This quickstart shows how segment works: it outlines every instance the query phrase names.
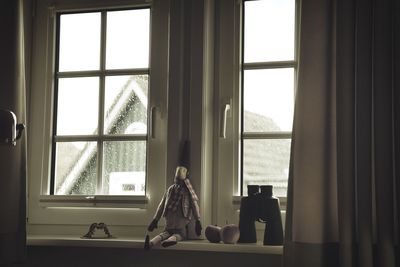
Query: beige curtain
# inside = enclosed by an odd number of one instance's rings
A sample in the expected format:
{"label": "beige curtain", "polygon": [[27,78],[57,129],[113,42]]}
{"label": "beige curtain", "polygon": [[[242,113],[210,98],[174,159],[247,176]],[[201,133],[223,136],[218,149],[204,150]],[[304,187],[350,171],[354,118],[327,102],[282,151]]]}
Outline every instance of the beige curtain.
{"label": "beige curtain", "polygon": [[378,267],[400,267],[399,235],[400,193],[400,13],[400,0],[302,0],[301,6],[298,87],[296,99],[288,193],[288,203],[284,252],[284,266],[289,267],[339,266]]}
{"label": "beige curtain", "polygon": [[[26,229],[25,231],[26,213],[26,132],[24,132],[22,138],[18,141],[16,146],[12,146],[0,144],[0,266],[13,266],[24,261],[25,257]],[[23,8],[25,3],[21,0],[7,0],[1,1],[0,14],[0,31],[1,37],[0,48],[0,109],[5,109],[13,111],[16,115],[19,122],[26,123],[25,106],[26,106],[25,95],[25,58]]]}

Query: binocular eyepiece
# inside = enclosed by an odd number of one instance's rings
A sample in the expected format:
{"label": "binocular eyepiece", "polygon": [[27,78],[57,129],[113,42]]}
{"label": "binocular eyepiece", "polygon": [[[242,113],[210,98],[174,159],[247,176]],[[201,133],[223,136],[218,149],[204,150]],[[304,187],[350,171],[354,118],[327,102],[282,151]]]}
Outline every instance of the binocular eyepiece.
{"label": "binocular eyepiece", "polygon": [[249,185],[247,186],[248,190],[248,196],[253,196],[257,194],[260,194],[271,197],[273,196],[273,186],[271,185]]}
{"label": "binocular eyepiece", "polygon": [[240,231],[240,236],[239,243],[256,243],[257,239],[255,225],[256,221],[261,222],[266,224],[264,232],[264,236],[263,245],[283,245],[283,229],[281,216],[279,199],[273,196],[273,185],[248,185],[248,196],[241,198],[239,227]]}

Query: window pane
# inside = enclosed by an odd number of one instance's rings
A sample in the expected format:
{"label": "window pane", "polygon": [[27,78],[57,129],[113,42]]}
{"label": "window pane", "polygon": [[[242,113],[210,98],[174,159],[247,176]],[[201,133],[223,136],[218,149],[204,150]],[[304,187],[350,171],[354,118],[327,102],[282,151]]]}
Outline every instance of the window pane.
{"label": "window pane", "polygon": [[100,65],[100,37],[101,17],[100,13],[83,13],[81,14],[70,14],[60,15],[60,33],[59,56],[59,71],[71,71],[94,70],[98,70]]}
{"label": "window pane", "polygon": [[109,69],[137,68],[148,68],[149,64],[149,43],[150,9],[137,9],[139,10],[119,11],[107,12],[107,21],[106,68]]}
{"label": "window pane", "polygon": [[99,79],[96,77],[88,77],[84,78],[65,78],[59,79],[58,89],[57,110],[57,135],[88,135],[97,133],[98,115],[98,105]]}
{"label": "window pane", "polygon": [[136,76],[116,76],[106,77],[105,102],[105,115],[104,132],[108,134],[147,134],[147,114],[148,92],[148,75],[138,75]]}
{"label": "window pane", "polygon": [[251,70],[244,71],[244,92],[243,96],[244,106],[244,132],[264,132],[287,131],[292,131],[294,100],[294,70],[291,68],[281,68],[279,69]]}
{"label": "window pane", "polygon": [[110,195],[145,195],[146,163],[146,141],[115,141],[113,142],[105,142],[104,145],[103,176],[103,194]]}
{"label": "window pane", "polygon": [[92,195],[96,193],[97,177],[97,146],[96,142],[65,142],[56,144],[55,175],[55,189],[54,191],[56,195]]}
{"label": "window pane", "polygon": [[243,149],[244,156],[243,163],[243,195],[247,195],[247,184],[268,185],[273,185],[274,189],[274,196],[286,196],[288,173],[289,167],[290,147],[291,143],[290,139],[266,139],[264,140],[243,140],[244,144]]}
{"label": "window pane", "polygon": [[244,31],[244,63],[255,62],[261,62],[287,60],[294,60],[295,12],[295,0],[264,0],[260,1],[245,1]]}

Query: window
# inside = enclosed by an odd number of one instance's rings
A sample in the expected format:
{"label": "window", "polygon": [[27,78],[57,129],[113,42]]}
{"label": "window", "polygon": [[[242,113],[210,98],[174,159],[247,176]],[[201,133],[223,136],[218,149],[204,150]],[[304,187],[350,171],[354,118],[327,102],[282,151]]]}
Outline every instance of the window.
{"label": "window", "polygon": [[[145,225],[151,220],[168,182],[166,173],[168,118],[167,112],[169,19],[169,5],[166,1],[128,0],[106,0],[102,1],[74,0],[46,1],[38,1],[35,10],[32,55],[32,76],[29,112],[30,116],[28,142],[29,196],[28,205],[30,233],[42,233],[51,234],[48,225],[52,226],[55,233],[81,233],[83,225],[87,226],[94,222],[102,222],[119,227],[125,234],[144,230],[137,225]],[[134,228],[128,231],[126,225]]]}
{"label": "window", "polygon": [[[150,222],[166,188],[170,185],[183,142],[188,138],[191,142],[191,179],[201,202],[203,224],[238,223],[238,201],[247,183],[263,183],[259,179],[272,176],[263,169],[252,168],[251,163],[259,164],[264,158],[277,159],[277,154],[271,150],[279,150],[278,166],[286,166],[279,173],[278,179],[286,179],[288,152],[293,104],[296,62],[294,36],[288,42],[293,42],[281,55],[274,50],[289,34],[274,36],[276,30],[261,23],[257,13],[248,15],[253,4],[266,2],[280,4],[274,0],[254,1],[218,1],[194,2],[183,6],[163,0],[106,0],[102,1],[82,0],[60,0],[55,2],[43,0],[37,2],[35,21],[34,45],[32,51],[32,81],[29,136],[29,221],[30,233],[81,233],[83,227],[97,221],[107,223],[124,235],[142,236],[145,226]],[[294,19],[294,0],[281,0],[289,3],[292,9],[283,9],[272,23],[286,25],[295,36]],[[260,90],[267,95],[262,98],[272,99],[278,111],[264,110],[266,101],[259,102]],[[253,35],[246,36],[253,28],[249,20],[253,15],[257,26]],[[258,36],[263,29],[272,38],[266,41]],[[271,49],[266,52],[259,47]]]}
{"label": "window", "polygon": [[55,64],[56,70],[54,84],[54,113],[51,177],[50,193],[56,195],[145,195],[143,188],[146,180],[147,122],[149,86],[150,8],[122,10],[108,10],[72,13],[57,13],[56,60]]}
{"label": "window", "polygon": [[259,0],[257,1],[243,1],[242,50],[241,79],[241,115],[240,140],[241,180],[241,195],[247,195],[247,184],[270,184],[274,186],[274,195],[282,197],[286,197],[287,181],[289,165],[291,134],[294,104],[296,63],[295,56],[295,0]]}
{"label": "window", "polygon": [[247,196],[247,184],[273,184],[274,194],[280,198],[284,208],[287,187],[294,102],[297,65],[296,45],[297,41],[297,0],[236,0],[219,2],[216,7],[215,90],[215,108],[220,113],[214,124],[218,137],[214,141],[215,155],[214,159],[215,175],[218,180],[214,183],[216,188],[214,213],[218,224],[229,222],[238,222],[238,213],[241,196]]}

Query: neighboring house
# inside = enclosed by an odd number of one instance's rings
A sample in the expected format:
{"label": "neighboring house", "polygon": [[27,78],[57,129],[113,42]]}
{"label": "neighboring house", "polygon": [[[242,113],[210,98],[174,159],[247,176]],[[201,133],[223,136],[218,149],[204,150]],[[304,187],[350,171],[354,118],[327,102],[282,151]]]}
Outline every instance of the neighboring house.
{"label": "neighboring house", "polygon": [[[118,133],[129,134],[146,134],[147,130],[147,76],[133,76],[127,81],[125,85],[119,88],[108,110],[105,110],[106,117],[105,124],[105,132],[112,134]],[[103,160],[103,193],[108,194],[110,189],[109,184],[110,177],[113,177],[121,183],[121,190],[125,190],[132,193],[137,192],[144,192],[145,169],[146,155],[146,142],[140,141],[132,141],[128,142],[118,141],[116,142],[104,142],[104,157],[112,160]],[[80,150],[72,144],[65,143],[63,148],[68,153],[59,153],[68,156],[63,158],[59,163],[57,167],[57,174],[55,194],[60,194],[73,195],[77,194],[90,195],[96,193],[97,173],[97,144],[94,142],[89,142]],[[135,184],[131,182],[122,182],[127,180],[127,176],[132,176],[131,180],[141,175],[140,180],[143,180],[143,184]]]}
{"label": "neighboring house", "polygon": [[[243,166],[246,166],[243,171],[243,184],[244,192],[247,192],[247,184],[259,184],[261,185],[270,184],[274,186],[274,195],[286,196],[287,181],[289,165],[288,158],[290,150],[290,139],[270,139],[268,140],[245,140],[244,153],[244,159]],[[246,111],[244,114],[245,129],[251,129],[255,132],[264,132],[279,131],[280,129],[272,119],[258,114]]]}

